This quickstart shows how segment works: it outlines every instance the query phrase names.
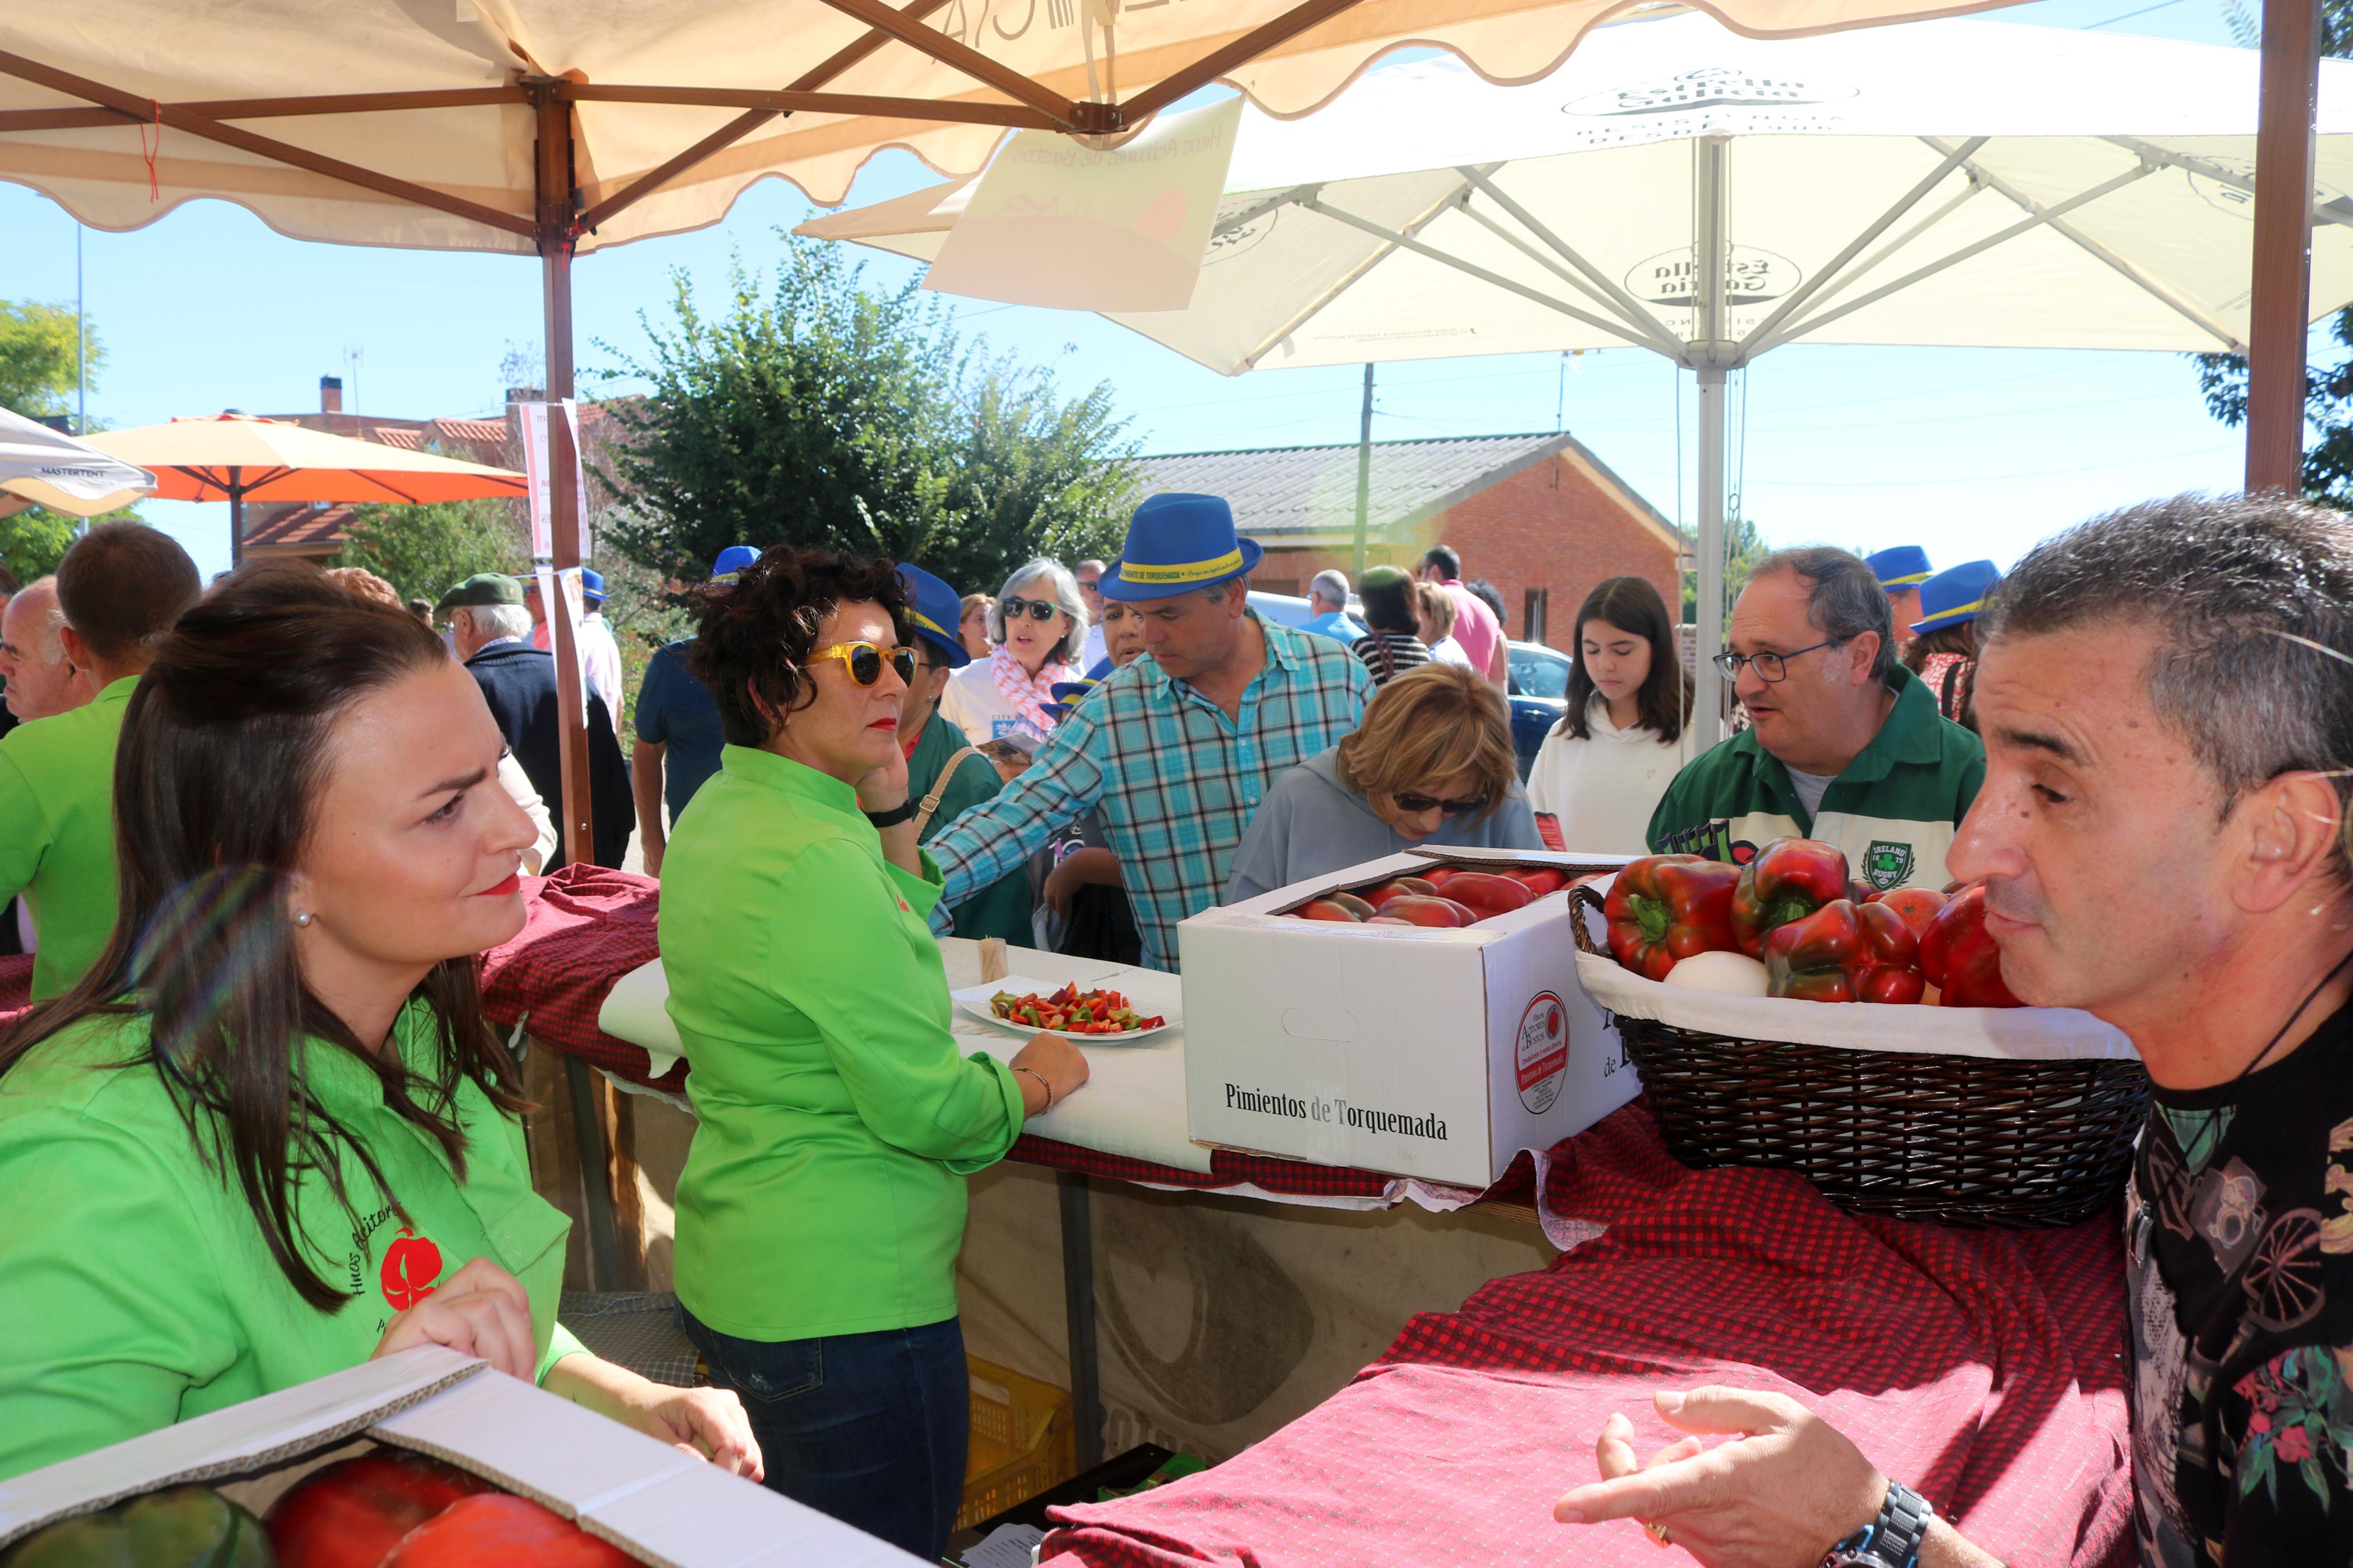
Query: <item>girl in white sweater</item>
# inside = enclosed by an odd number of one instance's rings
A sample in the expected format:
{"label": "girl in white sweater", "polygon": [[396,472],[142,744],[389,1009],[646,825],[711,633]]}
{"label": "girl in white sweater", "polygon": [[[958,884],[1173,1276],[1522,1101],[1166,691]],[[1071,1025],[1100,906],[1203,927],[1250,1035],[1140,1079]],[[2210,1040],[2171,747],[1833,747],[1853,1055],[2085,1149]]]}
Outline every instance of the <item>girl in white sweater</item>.
{"label": "girl in white sweater", "polygon": [[1542,744],[1525,786],[1540,828],[1567,849],[1636,855],[1648,854],[1647,826],[1668,784],[1691,756],[1692,680],[1681,668],[1672,624],[1658,589],[1645,578],[1621,575],[1599,583],[1580,606],[1576,624],[1577,658],[1566,689],[1567,713]]}

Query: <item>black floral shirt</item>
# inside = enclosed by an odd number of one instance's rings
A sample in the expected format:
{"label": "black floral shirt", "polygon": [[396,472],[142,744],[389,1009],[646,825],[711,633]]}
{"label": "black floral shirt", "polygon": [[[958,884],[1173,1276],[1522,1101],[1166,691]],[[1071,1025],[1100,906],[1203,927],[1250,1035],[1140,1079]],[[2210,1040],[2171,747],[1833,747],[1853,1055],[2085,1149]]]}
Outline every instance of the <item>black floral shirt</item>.
{"label": "black floral shirt", "polygon": [[2147,1568],[2280,1568],[2353,1563],[2353,1008],[2335,1016],[2291,1056],[2233,1084],[2200,1091],[2157,1091],[2137,1157],[2126,1222],[2128,1306],[2134,1373],[2135,1483],[2141,1557]]}

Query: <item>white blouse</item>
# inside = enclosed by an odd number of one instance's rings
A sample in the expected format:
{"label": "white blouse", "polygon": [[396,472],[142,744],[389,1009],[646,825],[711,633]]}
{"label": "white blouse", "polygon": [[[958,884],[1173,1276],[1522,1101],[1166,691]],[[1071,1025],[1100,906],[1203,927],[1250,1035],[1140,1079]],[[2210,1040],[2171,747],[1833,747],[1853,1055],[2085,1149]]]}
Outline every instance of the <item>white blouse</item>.
{"label": "white blouse", "polygon": [[1647,726],[1620,731],[1610,722],[1606,698],[1596,692],[1588,708],[1588,738],[1577,740],[1556,731],[1545,739],[1525,784],[1541,828],[1547,815],[1555,819],[1565,848],[1602,853],[1641,855],[1649,853],[1647,826],[1669,784],[1693,755],[1690,728],[1674,743],[1664,742]]}

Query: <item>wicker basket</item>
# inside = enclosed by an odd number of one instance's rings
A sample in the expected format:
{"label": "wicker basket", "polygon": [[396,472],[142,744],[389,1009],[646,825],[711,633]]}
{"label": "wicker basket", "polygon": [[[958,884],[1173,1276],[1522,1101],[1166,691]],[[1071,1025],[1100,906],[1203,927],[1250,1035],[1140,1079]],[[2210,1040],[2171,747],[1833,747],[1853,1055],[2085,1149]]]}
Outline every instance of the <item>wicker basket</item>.
{"label": "wicker basket", "polygon": [[970,1386],[970,1436],[966,1475],[955,1528],[965,1529],[1070,1480],[1076,1473],[1073,1409],[1070,1396],[1060,1389],[975,1357],[966,1356]]}
{"label": "wicker basket", "polygon": [[[1797,1171],[1848,1212],[1978,1227],[2033,1228],[2070,1225],[2096,1214],[2116,1198],[2126,1177],[2149,1091],[2145,1068],[2135,1059],[2013,1060],[1917,1052],[1879,1052],[1704,1033],[1620,1014],[1613,1017],[1669,1150],[1694,1168],[1757,1165]],[[1581,952],[1606,956],[1583,912],[1602,903],[1593,888],[1578,887],[1570,895],[1579,912],[1572,931]]]}

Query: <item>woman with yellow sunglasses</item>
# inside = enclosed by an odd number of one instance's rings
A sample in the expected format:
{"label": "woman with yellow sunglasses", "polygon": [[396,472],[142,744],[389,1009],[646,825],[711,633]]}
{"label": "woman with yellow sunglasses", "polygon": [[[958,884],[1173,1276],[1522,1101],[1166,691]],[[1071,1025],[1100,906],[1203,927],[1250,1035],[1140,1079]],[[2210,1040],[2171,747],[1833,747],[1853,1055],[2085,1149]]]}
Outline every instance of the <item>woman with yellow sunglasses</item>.
{"label": "woman with yellow sunglasses", "polygon": [[1086,1058],[1066,1041],[1040,1034],[1007,1062],[958,1054],[940,955],[925,920],[943,891],[939,869],[919,847],[897,726],[915,656],[902,642],[906,593],[891,563],[776,547],[723,587],[704,590],[692,667],[718,706],[726,739],[720,769],[678,821],[665,858],[659,931],[670,1012],[692,1069],[686,1089],[700,1121],[678,1188],[675,1279],[687,1328],[720,1386],[741,1394],[775,1489],[933,1562],[944,1550],[964,1482],[969,1392],[953,1274],[965,1215],[965,1176],[1000,1159],[1026,1123],[1086,1080]]}

